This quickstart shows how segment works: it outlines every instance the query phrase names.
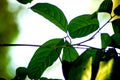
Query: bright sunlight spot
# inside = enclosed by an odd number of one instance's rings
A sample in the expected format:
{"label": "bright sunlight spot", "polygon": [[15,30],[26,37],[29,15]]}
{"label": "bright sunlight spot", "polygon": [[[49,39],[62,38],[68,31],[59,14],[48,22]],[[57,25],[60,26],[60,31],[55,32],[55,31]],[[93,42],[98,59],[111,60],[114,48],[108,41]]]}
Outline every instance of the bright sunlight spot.
{"label": "bright sunlight spot", "polygon": [[[101,60],[100,65],[100,67],[97,75],[96,80],[110,80],[106,78],[108,77],[112,74],[110,74],[112,70],[111,70],[113,66],[112,66],[114,62],[114,59],[110,59],[112,60],[109,60],[109,62],[104,62],[106,61],[102,62]],[[102,76],[101,77],[101,75],[102,75]]]}

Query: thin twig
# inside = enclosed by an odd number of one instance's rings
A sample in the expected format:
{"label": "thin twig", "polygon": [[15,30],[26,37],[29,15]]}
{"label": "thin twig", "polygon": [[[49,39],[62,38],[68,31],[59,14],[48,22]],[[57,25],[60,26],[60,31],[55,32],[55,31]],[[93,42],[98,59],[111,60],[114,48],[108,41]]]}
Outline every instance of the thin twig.
{"label": "thin twig", "polygon": [[41,47],[41,45],[29,44],[0,44],[0,46],[26,46],[37,47]]}
{"label": "thin twig", "polygon": [[38,47],[51,48],[62,48],[66,47],[70,47],[72,46],[67,46],[63,45],[59,46],[46,46],[42,45],[30,44],[0,44],[0,46],[4,47],[13,46],[27,46],[34,47]]}

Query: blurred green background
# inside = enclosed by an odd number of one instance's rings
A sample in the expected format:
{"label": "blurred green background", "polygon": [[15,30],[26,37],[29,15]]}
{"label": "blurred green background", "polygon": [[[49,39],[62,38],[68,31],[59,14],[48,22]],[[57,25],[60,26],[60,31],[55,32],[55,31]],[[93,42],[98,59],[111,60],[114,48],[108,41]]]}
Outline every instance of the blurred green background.
{"label": "blurred green background", "polygon": [[[0,0],[0,44],[7,43],[12,43],[13,39],[14,41],[17,36],[19,31],[18,30],[18,26],[16,20],[17,15],[19,10],[10,10],[9,4],[10,5],[8,2],[8,0]],[[4,78],[8,80],[12,79],[10,78],[12,77],[8,74],[9,70],[8,72],[8,66],[11,59],[10,58],[8,54],[9,47],[4,47],[0,46],[0,77]]]}

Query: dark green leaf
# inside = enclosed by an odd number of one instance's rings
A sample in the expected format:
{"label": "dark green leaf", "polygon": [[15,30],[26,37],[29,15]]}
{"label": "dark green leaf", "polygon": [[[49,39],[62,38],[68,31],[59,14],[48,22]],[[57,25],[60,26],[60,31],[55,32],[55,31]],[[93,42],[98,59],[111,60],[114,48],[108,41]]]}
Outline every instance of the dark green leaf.
{"label": "dark green leaf", "polygon": [[[68,76],[68,80],[86,80],[84,79],[88,80],[90,80],[84,77],[86,76],[83,76],[87,74],[87,71],[90,71],[90,67],[92,64],[92,63],[95,59],[96,61],[95,57],[97,52],[97,49],[93,49],[91,48],[89,49],[88,49],[83,53],[74,61],[71,63],[71,65]],[[92,58],[93,60],[92,62]]]}
{"label": "dark green leaf", "polygon": [[[115,49],[116,48],[110,48],[106,51],[105,52],[105,53],[103,57],[103,60],[100,62],[103,63],[99,66],[101,67],[99,71],[101,72],[102,70],[102,72],[103,73],[99,74],[101,79],[101,77],[104,77],[100,80],[119,80],[120,79],[119,72],[120,70],[119,65],[120,65],[118,61],[118,55]],[[102,76],[103,74],[104,72],[104,76]],[[103,69],[104,69],[104,70],[103,71]],[[106,72],[107,72],[107,73],[106,74]]]}
{"label": "dark green leaf", "polygon": [[65,60],[63,60],[62,63],[62,70],[65,80],[69,80],[68,79],[69,72],[72,66],[72,62],[69,62]]}
{"label": "dark green leaf", "polygon": [[109,48],[107,52],[105,52],[105,54],[103,58],[104,61],[108,61],[113,58],[117,57],[118,54],[117,53],[115,49],[113,48]]}
{"label": "dark green leaf", "polygon": [[104,55],[104,50],[100,49],[97,49],[96,53],[92,54],[92,71],[90,72],[92,72],[91,76],[91,80],[96,80],[96,78],[99,68],[100,61]]}
{"label": "dark green leaf", "polygon": [[27,69],[24,67],[20,67],[16,69],[16,75],[14,79],[11,80],[25,80],[25,79],[27,76]]}
{"label": "dark green leaf", "polygon": [[102,48],[107,48],[105,47],[110,46],[111,42],[111,36],[110,38],[109,34],[105,33],[102,33],[101,36],[102,44]]}
{"label": "dark green leaf", "polygon": [[100,12],[106,12],[110,14],[111,14],[112,10],[113,4],[112,0],[104,0],[101,4],[98,10]]}
{"label": "dark green leaf", "polygon": [[72,38],[77,38],[86,36],[98,29],[99,25],[99,23],[97,17],[97,13],[95,13],[91,15],[89,14],[79,16],[70,21],[69,25],[68,26],[68,31],[69,33]]}
{"label": "dark green leaf", "polygon": [[23,4],[31,3],[33,0],[16,0],[19,2]]}
{"label": "dark green leaf", "polygon": [[62,39],[54,39],[50,40],[45,43],[39,48],[37,50],[33,56],[28,66],[28,77],[31,79],[39,79],[47,67],[51,66],[57,59],[61,52],[62,47],[64,43],[64,40]]}
{"label": "dark green leaf", "polygon": [[[74,61],[79,55],[78,53],[75,49],[75,47],[74,49],[71,45],[71,47],[67,47],[63,49],[63,53],[62,60],[63,62],[64,60],[70,62]],[[70,46],[69,42],[66,41],[66,46]]]}
{"label": "dark green leaf", "polygon": [[67,26],[67,20],[65,16],[61,10],[57,7],[51,4],[47,3],[38,3],[30,8],[32,9],[32,10],[37,13],[41,15],[56,25],[61,29],[66,32],[67,32],[67,28],[66,30]]}
{"label": "dark green leaf", "polygon": [[114,13],[118,16],[120,16],[120,5],[119,5],[114,9]]}
{"label": "dark green leaf", "polygon": [[113,27],[114,33],[120,33],[120,19],[115,19],[117,20],[112,21],[112,25]]}
{"label": "dark green leaf", "polygon": [[120,33],[115,33],[117,34],[112,35],[112,45],[111,46],[118,48],[120,48]]}

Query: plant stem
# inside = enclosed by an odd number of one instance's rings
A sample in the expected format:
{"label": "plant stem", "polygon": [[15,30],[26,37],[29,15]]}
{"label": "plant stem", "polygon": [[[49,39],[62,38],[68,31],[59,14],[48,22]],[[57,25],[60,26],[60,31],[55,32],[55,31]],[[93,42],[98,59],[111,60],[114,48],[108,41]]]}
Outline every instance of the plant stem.
{"label": "plant stem", "polygon": [[29,44],[0,44],[0,46],[26,46],[37,47],[41,47],[41,45]]}

